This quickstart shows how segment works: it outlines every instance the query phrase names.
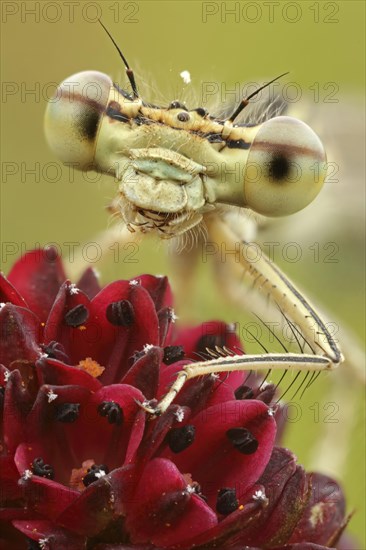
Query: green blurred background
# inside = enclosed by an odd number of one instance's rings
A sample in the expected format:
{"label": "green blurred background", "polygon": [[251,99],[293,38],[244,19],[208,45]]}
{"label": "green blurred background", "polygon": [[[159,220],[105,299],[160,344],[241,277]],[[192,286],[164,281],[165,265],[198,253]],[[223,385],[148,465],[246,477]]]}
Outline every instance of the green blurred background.
{"label": "green blurred background", "polygon": [[[121,63],[112,45],[95,21],[99,15],[125,53],[150,101],[159,100],[164,104],[178,98],[192,98],[192,109],[201,103],[202,82],[217,83],[219,90],[236,89],[246,82],[262,82],[285,71],[291,72],[284,82],[296,82],[302,93],[298,102],[292,103],[293,110],[316,129],[326,146],[330,160],[336,163],[337,173],[316,202],[302,213],[266,226],[258,241],[286,243],[293,240],[301,245],[303,253],[299,262],[285,262],[279,246],[275,259],[294,280],[355,334],[363,338],[365,328],[364,257],[364,110],[362,98],[365,76],[364,41],[365,2],[177,2],[87,2],[2,2],[2,117],[1,258],[2,268],[6,273],[20,253],[40,244],[57,243],[65,254],[69,242],[89,242],[111,222],[104,207],[114,195],[115,183],[106,176],[96,178],[78,173],[72,179],[49,151],[43,135],[43,117],[47,99],[58,82],[78,71],[92,69],[104,72],[124,86],[126,80]],[[307,468],[313,466],[319,438],[325,429],[333,447],[325,452],[332,472],[332,458],[345,451],[346,459],[340,476],[346,491],[349,511],[356,510],[349,532],[357,534],[361,549],[365,547],[364,519],[365,507],[365,473],[364,388],[348,366],[316,383],[299,403],[301,415],[291,424],[286,442]],[[210,265],[206,264],[196,274],[197,284],[193,295],[185,297],[189,319],[199,321],[217,318],[244,323],[248,317],[238,308],[227,304],[213,283]],[[148,240],[140,244],[133,263],[108,261],[100,268],[102,281],[133,276],[143,272],[171,274],[171,267],[162,245]],[[193,84],[185,88],[179,75],[182,70],[190,70]],[[329,403],[337,403],[336,424],[328,423]],[[327,261],[329,243],[336,243],[335,263]],[[314,261],[314,243],[319,243],[319,261]],[[363,354],[355,360],[361,369]],[[256,350],[249,342],[247,349]],[[319,408],[319,420],[314,413]]]}

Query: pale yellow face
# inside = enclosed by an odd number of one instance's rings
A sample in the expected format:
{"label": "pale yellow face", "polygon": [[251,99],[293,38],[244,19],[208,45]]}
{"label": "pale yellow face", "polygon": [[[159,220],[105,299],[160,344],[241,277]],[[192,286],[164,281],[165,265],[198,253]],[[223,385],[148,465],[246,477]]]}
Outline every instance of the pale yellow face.
{"label": "pale yellow face", "polygon": [[276,117],[256,126],[236,125],[229,120],[225,121],[214,118],[203,109],[188,110],[176,101],[166,108],[153,106],[117,87],[108,76],[97,72],[84,72],[72,76],[61,84],[47,109],[45,121],[46,136],[51,148],[62,161],[82,170],[95,169],[112,175],[121,181],[113,207],[121,216],[129,228],[137,228],[144,232],[157,231],[161,236],[169,238],[186,231],[200,222],[203,214],[220,203],[245,207],[266,216],[281,216],[294,213],[308,205],[320,191],[326,175],[326,155],[319,138],[305,123],[289,117]]}

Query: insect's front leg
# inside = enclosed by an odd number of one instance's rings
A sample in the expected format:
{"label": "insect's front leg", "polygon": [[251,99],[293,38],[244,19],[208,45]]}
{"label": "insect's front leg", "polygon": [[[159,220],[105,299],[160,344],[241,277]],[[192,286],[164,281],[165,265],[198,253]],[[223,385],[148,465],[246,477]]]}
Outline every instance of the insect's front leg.
{"label": "insect's front leg", "polygon": [[[313,354],[297,353],[267,353],[259,355],[240,355],[225,353],[213,360],[194,363],[185,366],[176,379],[166,394],[156,406],[146,404],[142,407],[148,412],[155,415],[165,412],[187,380],[209,374],[215,374],[237,370],[253,371],[264,370],[294,370],[312,372],[317,372],[334,369],[344,360],[339,347],[324,321],[307,299],[299,292],[291,281],[262,252],[259,257],[257,253],[249,243],[241,241],[240,267],[245,273],[246,277],[254,283],[256,289],[263,294],[271,301],[279,306],[284,315],[293,328],[299,332],[312,350]],[[230,251],[239,238],[232,227],[216,214],[206,220],[209,238],[217,243],[224,244]],[[231,259],[236,268],[238,265]]]}

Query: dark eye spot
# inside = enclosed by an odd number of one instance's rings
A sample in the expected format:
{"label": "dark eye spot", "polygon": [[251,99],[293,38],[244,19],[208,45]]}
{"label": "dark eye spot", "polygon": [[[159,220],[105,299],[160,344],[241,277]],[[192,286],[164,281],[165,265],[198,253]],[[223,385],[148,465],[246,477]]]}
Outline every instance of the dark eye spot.
{"label": "dark eye spot", "polygon": [[188,113],[186,112],[182,112],[178,114],[177,117],[180,122],[185,122],[189,121],[190,117]]}
{"label": "dark eye spot", "polygon": [[291,165],[289,159],[284,154],[280,153],[275,153],[269,163],[269,176],[270,180],[281,181],[285,180],[288,176],[290,171]]}
{"label": "dark eye spot", "polygon": [[100,118],[100,113],[90,105],[83,105],[76,119],[76,126],[78,130],[81,137],[90,141],[93,141],[96,135],[99,124]]}

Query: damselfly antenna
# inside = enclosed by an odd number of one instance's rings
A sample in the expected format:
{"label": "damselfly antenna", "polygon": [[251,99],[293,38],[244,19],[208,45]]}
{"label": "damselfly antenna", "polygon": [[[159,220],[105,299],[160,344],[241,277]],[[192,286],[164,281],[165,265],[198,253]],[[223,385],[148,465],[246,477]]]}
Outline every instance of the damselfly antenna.
{"label": "damselfly antenna", "polygon": [[234,112],[227,120],[231,122],[235,122],[234,121],[242,111],[248,104],[250,99],[254,97],[256,95],[261,91],[273,83],[289,73],[290,72],[285,72],[262,86],[256,90],[246,98],[243,98],[239,105]]}
{"label": "damselfly antenna", "polygon": [[125,57],[119,47],[110,33],[101,21],[100,18],[98,21],[114,45],[118,52],[125,66],[127,76],[132,88],[134,98],[138,98],[140,96],[139,95],[133,71],[130,67]]}

